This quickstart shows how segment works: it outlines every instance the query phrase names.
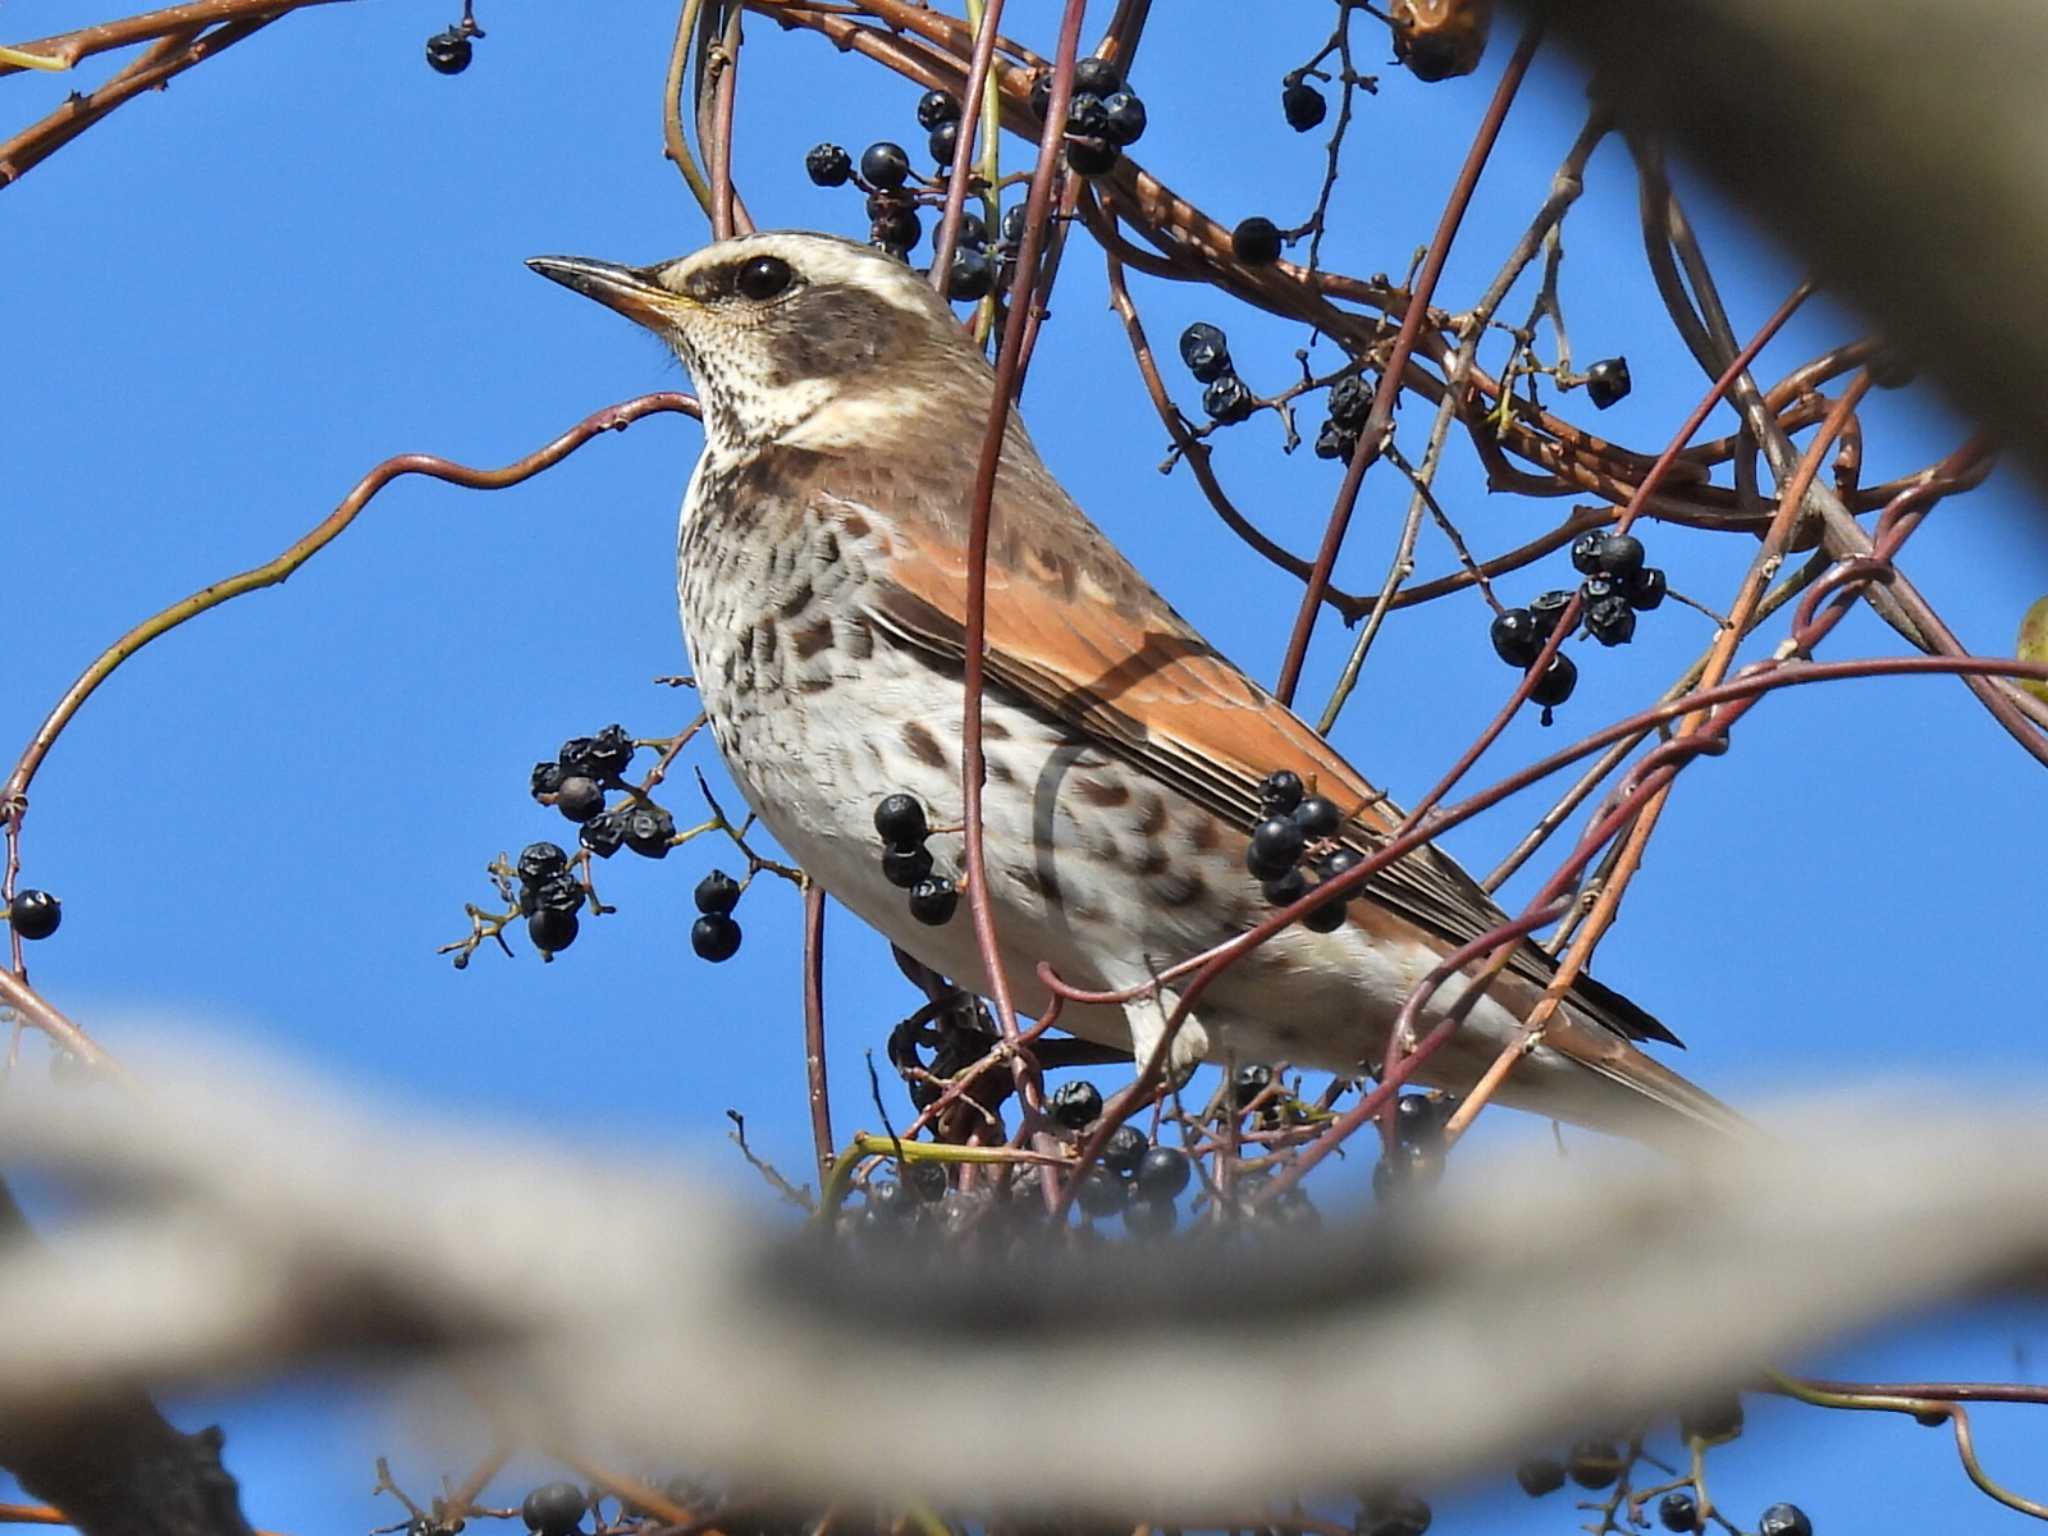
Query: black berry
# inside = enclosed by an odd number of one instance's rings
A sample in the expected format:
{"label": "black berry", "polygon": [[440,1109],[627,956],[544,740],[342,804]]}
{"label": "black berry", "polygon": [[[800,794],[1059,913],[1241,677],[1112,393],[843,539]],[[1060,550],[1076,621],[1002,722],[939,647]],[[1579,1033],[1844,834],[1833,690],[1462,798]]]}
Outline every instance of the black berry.
{"label": "black berry", "polygon": [[916,117],[919,126],[927,130],[935,129],[943,124],[958,122],[962,115],[962,105],[951,93],[934,89],[924,93],[917,104]]}
{"label": "black berry", "polygon": [[593,817],[579,828],[579,843],[597,856],[608,859],[625,843],[627,835],[626,816],[621,810],[610,810]]}
{"label": "black berry", "polygon": [[741,885],[724,871],[714,869],[700,880],[694,891],[694,902],[701,913],[721,916],[730,914],[736,906],[741,894]]}
{"label": "black berry", "polygon": [[1912,359],[1896,345],[1887,342],[1879,346],[1872,352],[1865,365],[1874,384],[1879,388],[1896,389],[1911,383],[1917,371]]}
{"label": "black berry", "polygon": [[1601,536],[1596,555],[1597,570],[1625,582],[1643,568],[1646,552],[1641,542],[1632,535],[1610,532]]}
{"label": "black berry", "polygon": [[1636,626],[1635,611],[1623,596],[1611,595],[1587,604],[1586,623],[1589,632],[1604,646],[1620,646],[1632,639]]}
{"label": "black berry", "polygon": [[941,167],[948,167],[953,163],[957,150],[960,125],[956,122],[945,122],[933,129],[928,137],[928,151],[933,161]]}
{"label": "black berry", "polygon": [[1598,559],[1600,549],[1607,535],[1604,530],[1595,529],[1582,534],[1573,543],[1570,550],[1570,557],[1573,568],[1583,574],[1593,574],[1601,569]]}
{"label": "black berry", "polygon": [[1808,1516],[1796,1505],[1782,1502],[1770,1506],[1759,1519],[1758,1536],[1812,1536],[1812,1525]]}
{"label": "black berry", "polygon": [[1526,609],[1516,608],[1507,610],[1495,616],[1488,635],[1497,654],[1505,663],[1526,671],[1540,653],[1545,636],[1531,612]]}
{"label": "black berry", "polygon": [[528,916],[547,911],[573,914],[581,909],[586,896],[585,887],[567,872],[556,874],[521,891],[521,910]]}
{"label": "black berry", "polygon": [[1401,1140],[1420,1146],[1434,1141],[1442,1129],[1443,1117],[1438,1102],[1423,1093],[1403,1094],[1397,1101],[1396,1114],[1397,1132]]}
{"label": "black berry", "polygon": [[910,890],[931,876],[934,860],[929,850],[922,846],[905,849],[891,846],[884,851],[881,862],[884,875],[889,883],[901,889]]}
{"label": "black berry", "polygon": [[1105,1144],[1101,1157],[1102,1165],[1122,1178],[1130,1178],[1135,1174],[1148,1148],[1148,1142],[1143,1133],[1133,1126],[1125,1123],[1113,1131]]}
{"label": "black berry", "polygon": [[1584,381],[1588,396],[1597,409],[1604,410],[1626,397],[1631,391],[1631,379],[1625,358],[1617,357],[1596,362],[1588,369]]}
{"label": "black berry", "polygon": [[1432,1186],[1442,1178],[1443,1162],[1436,1150],[1410,1142],[1399,1142],[1375,1164],[1370,1182],[1375,1199],[1385,1204],[1400,1201]]}
{"label": "black berry", "polygon": [[1676,1490],[1664,1495],[1658,1506],[1659,1521],[1666,1530],[1676,1533],[1688,1533],[1698,1530],[1699,1518],[1697,1502],[1692,1494],[1683,1490]]}
{"label": "black berry", "polygon": [[1302,925],[1310,931],[1318,933],[1330,933],[1342,926],[1346,919],[1346,905],[1342,898],[1327,900],[1321,905],[1310,910],[1301,920]]}
{"label": "black berry", "polygon": [[528,935],[535,948],[545,953],[554,953],[568,948],[574,941],[579,930],[579,920],[573,911],[562,911],[551,908],[541,908],[528,917]]}
{"label": "black berry", "polygon": [[1225,332],[1208,322],[1195,322],[1182,333],[1179,343],[1180,357],[1198,382],[1209,383],[1231,371],[1231,364]]}
{"label": "black berry", "polygon": [[1104,98],[1105,124],[1105,135],[1111,142],[1121,146],[1129,146],[1141,138],[1148,124],[1147,113],[1141,98],[1127,91],[1118,91]]}
{"label": "black berry", "polygon": [[7,917],[15,932],[24,940],[41,940],[53,934],[60,927],[62,913],[60,900],[44,890],[24,888],[16,893],[7,910]]}
{"label": "black berry", "polygon": [[1319,431],[1313,447],[1314,455],[1320,459],[1349,461],[1356,453],[1359,437],[1356,432],[1342,427],[1333,419],[1325,422]]}
{"label": "black berry", "polygon": [[1375,1501],[1366,1507],[1372,1522],[1365,1527],[1364,1536],[1424,1536],[1433,1521],[1433,1513],[1426,1502],[1411,1496],[1404,1496],[1382,1503]]}
{"label": "black berry", "polygon": [[906,1218],[913,1214],[915,1206],[910,1194],[898,1182],[890,1180],[873,1180],[867,1186],[865,1192],[865,1212],[877,1220],[892,1221]]}
{"label": "black berry", "polygon": [[1283,769],[1273,772],[1260,782],[1258,793],[1262,810],[1269,816],[1281,816],[1291,814],[1302,802],[1306,788],[1299,775],[1292,771]]}
{"label": "black berry", "polygon": [[564,850],[552,842],[538,842],[523,849],[517,863],[518,876],[523,883],[537,884],[563,872],[567,868],[568,857]]}
{"label": "black berry", "polygon": [[1643,567],[1627,583],[1626,596],[1631,606],[1638,611],[1652,611],[1661,605],[1667,593],[1667,582],[1665,573],[1661,568]]}
{"label": "black berry", "polygon": [[1327,102],[1321,92],[1298,76],[1289,76],[1283,84],[1282,103],[1285,120],[1298,133],[1308,132],[1323,122],[1327,114]]}
{"label": "black berry", "polygon": [[1608,1487],[1617,1481],[1622,1469],[1620,1452],[1613,1442],[1596,1439],[1580,1441],[1572,1447],[1567,1460],[1567,1470],[1572,1481],[1587,1489],[1596,1490]]}
{"label": "black berry", "polygon": [[1130,1198],[1123,1213],[1126,1230],[1133,1236],[1139,1238],[1161,1237],[1172,1232],[1178,1223],[1178,1212],[1172,1201],[1141,1198]]}
{"label": "black berry", "polygon": [[[622,778],[636,751],[632,738],[621,725],[614,724],[606,727],[587,741],[582,757],[583,771],[602,782],[616,782]],[[565,768],[574,767],[565,758]]]}
{"label": "black berry", "polygon": [[908,252],[916,246],[921,237],[922,227],[916,212],[906,204],[896,204],[889,207],[871,222],[870,238],[877,245],[901,257],[907,256]]}
{"label": "black berry", "polygon": [[1321,863],[1324,880],[1333,880],[1363,862],[1364,856],[1355,850],[1347,847],[1340,847],[1328,855]]}
{"label": "black berry", "polygon": [[1274,1075],[1271,1067],[1262,1063],[1247,1063],[1238,1068],[1231,1081],[1231,1089],[1234,1102],[1241,1107],[1250,1103],[1271,1086],[1274,1080]]}
{"label": "black berry", "polygon": [[1374,393],[1372,385],[1359,375],[1352,375],[1340,380],[1330,388],[1327,404],[1330,420],[1341,428],[1355,432],[1364,426],[1372,408]]}
{"label": "black berry", "polygon": [[727,914],[706,914],[698,918],[692,925],[690,937],[693,950],[700,958],[713,963],[720,963],[731,958],[739,949],[742,937],[740,926]]}
{"label": "black berry", "polygon": [[1090,1168],[1076,1188],[1076,1202],[1085,1215],[1097,1219],[1113,1217],[1123,1211],[1128,1201],[1128,1187],[1121,1178],[1104,1168]]}
{"label": "black berry", "polygon": [[1541,1497],[1560,1489],[1565,1481],[1565,1470],[1561,1463],[1550,1457],[1534,1457],[1520,1463],[1516,1470],[1516,1480],[1524,1492],[1532,1497]]}
{"label": "black berry", "polygon": [[566,1536],[576,1529],[587,1509],[587,1501],[583,1490],[573,1483],[558,1481],[533,1489],[522,1503],[522,1516],[527,1527],[541,1536]]}
{"label": "black berry", "polygon": [[1249,417],[1256,408],[1256,399],[1248,388],[1236,374],[1226,372],[1208,385],[1204,392],[1202,402],[1205,412],[1215,420],[1227,424],[1239,422]]}
{"label": "black berry", "polygon": [[1547,711],[1567,701],[1575,689],[1578,669],[1568,656],[1557,654],[1552,659],[1548,667],[1536,681],[1530,692],[1530,700]]}
{"label": "black berry", "polygon": [[901,1174],[901,1183],[920,1201],[927,1204],[935,1203],[944,1198],[951,1185],[946,1164],[936,1160],[922,1159],[906,1163]]}
{"label": "black berry", "polygon": [[535,763],[530,778],[530,791],[536,799],[546,795],[552,795],[557,792],[563,776],[559,762],[554,761]]}
{"label": "black berry", "polygon": [[556,791],[555,805],[564,817],[573,822],[587,822],[605,809],[605,797],[603,791],[592,778],[579,775],[562,778]]}
{"label": "black berry", "polygon": [[1572,602],[1574,594],[1569,590],[1555,589],[1540,594],[1530,602],[1527,610],[1537,625],[1541,636],[1546,639],[1558,626],[1568,605]]}
{"label": "black berry", "polygon": [[1191,1163],[1185,1152],[1178,1148],[1166,1146],[1153,1146],[1141,1156],[1134,1178],[1134,1188],[1141,1199],[1150,1202],[1170,1202],[1187,1188],[1192,1175]]}
{"label": "black berry", "polygon": [[943,877],[935,877],[921,881],[910,890],[908,904],[911,915],[918,921],[929,926],[944,926],[953,916],[959,903],[959,890],[951,880]]}
{"label": "black berry", "polygon": [[1300,867],[1294,867],[1278,878],[1262,882],[1262,893],[1267,901],[1275,907],[1288,907],[1307,893],[1309,883]]}
{"label": "black berry", "polygon": [[999,227],[1000,241],[1013,247],[1022,243],[1028,222],[1028,209],[1024,203],[1014,205],[1004,212]]}
{"label": "black berry", "polygon": [[1253,833],[1247,849],[1246,867],[1254,877],[1263,881],[1279,879],[1298,862],[1305,848],[1305,838],[1299,825],[1289,816],[1275,816],[1260,823]]}
{"label": "black berry", "polygon": [[426,60],[434,70],[445,75],[459,74],[468,67],[472,59],[472,45],[469,37],[453,26],[445,31],[430,36],[425,46]]}
{"label": "black berry", "polygon": [[860,162],[861,177],[871,186],[883,190],[892,190],[902,187],[909,176],[910,166],[908,156],[901,146],[889,141],[879,141],[868,146],[863,152]]}
{"label": "black berry", "polygon": [[1076,62],[1073,79],[1073,90],[1076,94],[1087,93],[1105,97],[1118,91],[1123,86],[1123,77],[1117,66],[1105,60],[1091,56],[1081,56]]}
{"label": "black berry", "polygon": [[878,804],[874,813],[874,824],[878,833],[887,845],[903,849],[915,848],[928,837],[928,821],[922,804],[913,796],[899,792],[884,797]]}
{"label": "black berry", "polygon": [[805,168],[810,180],[818,187],[835,188],[846,184],[852,176],[852,161],[846,150],[837,144],[819,143],[808,151],[805,158]]}
{"label": "black berry", "polygon": [[1085,1080],[1071,1080],[1059,1086],[1047,1101],[1049,1112],[1056,1122],[1072,1130],[1082,1130],[1099,1118],[1103,1108],[1103,1099],[1098,1087]]}
{"label": "black berry", "polygon": [[981,250],[962,244],[955,249],[948,281],[948,298],[955,300],[977,302],[988,295],[993,286],[994,270],[988,258]]}
{"label": "black berry", "polygon": [[650,858],[665,858],[670,849],[676,830],[672,815],[663,807],[649,803],[635,805],[627,810],[624,817],[625,842],[634,852]]}
{"label": "black berry", "polygon": [[1069,165],[1075,173],[1084,177],[1100,176],[1112,169],[1122,153],[1115,142],[1107,138],[1073,137],[1066,142],[1066,157]]}
{"label": "black berry", "polygon": [[1252,216],[1243,220],[1233,229],[1231,238],[1233,252],[1237,259],[1249,266],[1263,266],[1277,261],[1281,253],[1281,237],[1277,226],[1270,220],[1261,216]]}
{"label": "black berry", "polygon": [[1342,818],[1336,804],[1324,796],[1318,795],[1305,798],[1291,814],[1306,838],[1312,841],[1334,837],[1341,826]]}
{"label": "black berry", "polygon": [[1070,98],[1066,131],[1073,136],[1099,139],[1108,137],[1108,117],[1103,97],[1085,92],[1077,92]]}

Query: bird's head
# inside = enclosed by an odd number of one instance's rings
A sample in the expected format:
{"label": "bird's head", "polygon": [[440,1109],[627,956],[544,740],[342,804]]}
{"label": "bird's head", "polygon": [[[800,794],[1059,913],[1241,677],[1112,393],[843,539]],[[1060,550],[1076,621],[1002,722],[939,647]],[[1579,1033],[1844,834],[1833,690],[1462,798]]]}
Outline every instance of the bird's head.
{"label": "bird's head", "polygon": [[993,384],[986,362],[929,284],[894,256],[841,238],[801,232],[763,232],[718,243],[666,263],[636,268],[588,258],[541,257],[528,262],[534,270],[625,315],[658,335],[676,351],[698,387],[712,450],[742,454],[772,443],[820,450],[886,447],[891,436],[929,432],[933,411],[956,423],[962,410],[985,413]]}

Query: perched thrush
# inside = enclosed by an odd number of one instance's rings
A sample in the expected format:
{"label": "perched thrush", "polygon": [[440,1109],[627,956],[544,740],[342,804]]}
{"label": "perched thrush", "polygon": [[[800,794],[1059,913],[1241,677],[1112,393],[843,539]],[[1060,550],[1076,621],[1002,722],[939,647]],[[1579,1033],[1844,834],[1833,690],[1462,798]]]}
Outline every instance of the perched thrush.
{"label": "perched thrush", "polygon": [[[944,303],[903,263],[879,251],[818,234],[764,232],[644,269],[576,258],[536,258],[534,269],[650,328],[677,351],[700,390],[706,439],[683,504],[678,552],[680,608],[697,683],[725,764],[763,823],[826,890],[931,968],[985,994],[989,986],[965,911],[937,928],[916,921],[882,869],[873,812],[884,796],[907,790],[939,827],[960,825],[966,548],[978,450],[993,390],[993,371]],[[1252,927],[1274,909],[1245,860],[1267,776],[1289,769],[1343,808],[1342,843],[1360,851],[1382,844],[1399,815],[1328,743],[1212,647],[1157,594],[1050,476],[1013,411],[995,484],[988,564],[984,821],[993,913],[1011,991],[1027,1013],[1048,1003],[1035,963],[1096,992],[1142,986],[1168,965]],[[1443,956],[1500,923],[1502,912],[1451,858],[1426,847],[1377,875],[1328,933],[1295,924],[1233,965],[1205,992],[1174,1045],[1179,1062],[1223,1055],[1356,1073],[1380,1057],[1403,998]],[[1677,1041],[1644,1011],[1583,976],[1541,1041],[1506,1080],[1502,1101],[1573,1122],[1651,1136],[1740,1123],[1721,1103],[1636,1049],[1637,1040]],[[1467,1087],[1517,1031],[1556,968],[1544,951],[1526,943],[1423,1075],[1444,1086]],[[1067,1006],[1061,1024],[1088,1039],[1150,1052],[1177,1000],[1170,986],[1122,1006]],[[929,840],[939,874],[962,874],[961,837],[941,832]],[[1448,1007],[1467,985],[1461,977],[1436,995]]]}

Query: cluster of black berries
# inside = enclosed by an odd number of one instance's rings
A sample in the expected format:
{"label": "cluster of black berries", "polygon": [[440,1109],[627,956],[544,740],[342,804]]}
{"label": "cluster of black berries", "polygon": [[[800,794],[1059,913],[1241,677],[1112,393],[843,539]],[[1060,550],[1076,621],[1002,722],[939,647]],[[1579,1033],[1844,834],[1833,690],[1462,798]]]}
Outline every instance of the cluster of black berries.
{"label": "cluster of black berries", "polygon": [[1360,1536],[1424,1536],[1432,1524],[1433,1512],[1426,1502],[1417,1497],[1387,1493],[1368,1492],[1363,1496],[1361,1512],[1356,1527]]}
{"label": "cluster of black berries", "polygon": [[738,952],[743,933],[732,915],[743,889],[739,883],[721,870],[714,869],[699,882],[694,891],[694,901],[700,914],[693,924],[690,937],[693,950],[701,959],[721,964]]}
{"label": "cluster of black berries", "polygon": [[462,19],[442,32],[430,36],[425,45],[426,60],[436,72],[451,76],[463,72],[472,61],[472,39],[486,35],[468,13]]}
{"label": "cluster of black berries", "polygon": [[[1300,776],[1282,769],[1263,779],[1259,789],[1261,818],[1252,831],[1245,858],[1247,870],[1260,881],[1266,898],[1275,906],[1291,906],[1312,888],[1301,866],[1310,846],[1330,842],[1342,828],[1342,815],[1335,803],[1320,795],[1307,795]],[[1318,886],[1340,876],[1361,862],[1362,855],[1341,845],[1320,854],[1311,865]],[[1345,902],[1329,900],[1300,919],[1314,933],[1335,931],[1345,920]]]}
{"label": "cluster of black berries", "polygon": [[531,776],[531,792],[541,803],[553,805],[566,819],[579,824],[580,845],[599,857],[610,858],[622,845],[648,858],[665,858],[676,834],[673,818],[666,809],[628,790],[628,798],[612,808],[607,806],[606,789],[626,789],[622,778],[635,753],[635,743],[623,727],[614,723],[592,737],[576,737],[564,743],[555,761],[536,763]]}
{"label": "cluster of black berries", "polygon": [[[880,140],[862,151],[857,175],[852,157],[843,147],[832,143],[818,143],[806,155],[806,171],[814,184],[832,189],[852,182],[866,194],[871,243],[905,261],[923,237],[918,190],[910,186],[910,160],[900,145]],[[1003,215],[999,237],[992,251],[985,221],[977,213],[963,210],[949,274],[948,298],[975,303],[1008,282],[1024,229],[1024,207],[1020,204]],[[961,111],[958,101],[946,92],[928,91],[918,105],[918,120],[930,129],[934,157],[949,165]]]}
{"label": "cluster of black berries", "polygon": [[1633,386],[1625,357],[1615,357],[1596,362],[1587,370],[1582,381],[1587,391],[1588,397],[1597,409],[1605,410],[1627,396]]}
{"label": "cluster of black berries", "polygon": [[1259,405],[1257,398],[1236,373],[1225,334],[1218,326],[1205,322],[1195,322],[1183,332],[1178,346],[1182,360],[1196,380],[1206,386],[1203,395],[1203,409],[1212,419],[1226,425],[1247,419]]}
{"label": "cluster of black berries", "polygon": [[520,913],[527,918],[529,938],[546,957],[573,944],[579,930],[578,914],[586,901],[587,889],[570,870],[569,857],[562,848],[551,842],[537,842],[523,849],[515,866],[520,885],[518,900]]}
{"label": "cluster of black berries", "polygon": [[1339,380],[1331,387],[1327,401],[1328,417],[1319,432],[1313,449],[1317,457],[1348,462],[1356,453],[1360,435],[1372,408],[1374,395],[1372,387],[1362,376],[1352,375]]}
{"label": "cluster of black berries", "polygon": [[1305,133],[1320,125],[1327,115],[1327,100],[1306,78],[1308,70],[1294,70],[1282,78],[1282,108],[1287,124],[1298,133]]}
{"label": "cluster of black berries", "polygon": [[944,926],[956,911],[960,894],[952,879],[933,875],[933,858],[925,844],[930,832],[924,808],[914,796],[900,792],[884,797],[875,810],[874,823],[884,845],[881,863],[885,878],[893,885],[908,892],[908,908],[915,920],[930,926]]}
{"label": "cluster of black berries", "polygon": [[[1098,1163],[1082,1177],[1075,1191],[1075,1203],[1088,1219],[1109,1219],[1121,1215],[1128,1229],[1138,1235],[1170,1232],[1179,1218],[1174,1203],[1192,1181],[1192,1165],[1186,1153],[1178,1148],[1151,1144],[1134,1125],[1119,1125],[1108,1137]],[[1101,1118],[1105,1099],[1092,1081],[1072,1080],[1061,1085],[1047,1100],[1047,1112],[1056,1125],[1079,1137]]]}
{"label": "cluster of black berries", "polygon": [[1443,1171],[1443,1130],[1458,1102],[1454,1096],[1412,1093],[1402,1095],[1396,1102],[1396,1141],[1373,1168],[1372,1187],[1376,1200],[1395,1200],[1435,1185]]}
{"label": "cluster of black berries", "polygon": [[[1585,578],[1578,592],[1583,628],[1605,646],[1619,646],[1634,638],[1637,613],[1657,609],[1669,590],[1664,571],[1644,564],[1644,547],[1632,536],[1595,530],[1579,537],[1570,553],[1574,566]],[[1568,590],[1553,590],[1541,594],[1526,607],[1505,610],[1493,619],[1489,635],[1497,654],[1510,665],[1524,669],[1533,665],[1575,596]],[[1545,708],[1544,723],[1549,724],[1551,708],[1568,700],[1576,684],[1577,668],[1560,652],[1531,691],[1530,699]]]}
{"label": "cluster of black berries", "polygon": [[522,1502],[521,1513],[526,1528],[537,1536],[574,1536],[592,1502],[582,1488],[570,1482],[557,1481],[540,1486],[529,1492]]}
{"label": "cluster of black berries", "polygon": [[51,936],[60,925],[62,913],[60,900],[44,890],[24,889],[17,892],[5,910],[5,918],[17,935],[24,940],[39,940]]}
{"label": "cluster of black berries", "polygon": [[[1115,165],[1123,149],[1138,141],[1147,127],[1147,112],[1140,97],[1128,88],[1116,66],[1100,58],[1082,57],[1076,61],[1064,132],[1068,165],[1078,174],[1087,178],[1102,175]],[[1049,109],[1052,84],[1050,72],[1042,73],[1032,86],[1031,105],[1042,121]]]}

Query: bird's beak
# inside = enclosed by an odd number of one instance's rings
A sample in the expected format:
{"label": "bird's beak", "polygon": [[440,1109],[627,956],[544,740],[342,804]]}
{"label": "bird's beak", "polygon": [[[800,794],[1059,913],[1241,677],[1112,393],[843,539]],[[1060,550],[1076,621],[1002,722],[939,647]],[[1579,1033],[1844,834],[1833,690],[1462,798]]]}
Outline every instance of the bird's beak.
{"label": "bird's beak", "polygon": [[645,270],[581,257],[536,257],[526,263],[532,270],[620,313],[639,324],[658,331],[669,331],[692,302],[664,288]]}

